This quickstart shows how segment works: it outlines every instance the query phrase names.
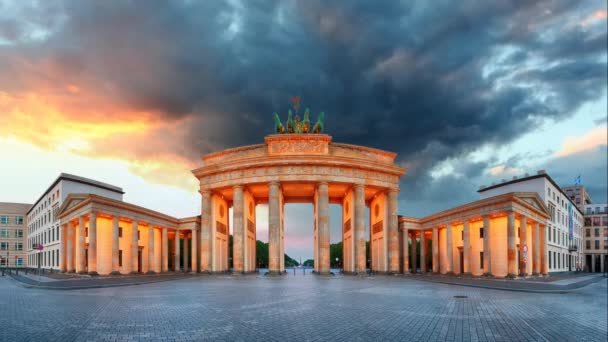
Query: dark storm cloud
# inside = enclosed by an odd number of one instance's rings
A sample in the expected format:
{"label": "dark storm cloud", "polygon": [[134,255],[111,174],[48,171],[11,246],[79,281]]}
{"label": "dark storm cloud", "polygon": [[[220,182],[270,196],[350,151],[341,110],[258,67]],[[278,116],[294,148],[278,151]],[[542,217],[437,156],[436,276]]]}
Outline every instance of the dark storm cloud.
{"label": "dark storm cloud", "polygon": [[[605,27],[586,28],[578,23],[605,4],[545,1],[449,2],[413,3],[353,1],[343,2],[306,1],[302,2],[264,1],[157,1],[99,2],[65,1],[63,8],[65,19],[60,29],[38,46],[23,48],[23,54],[51,56],[69,72],[75,72],[100,81],[99,90],[137,108],[160,113],[170,119],[194,115],[200,117],[185,139],[186,151],[193,159],[213,149],[261,142],[262,136],[272,131],[272,111],[285,116],[290,95],[302,95],[304,106],[311,106],[313,121],[319,111],[326,111],[326,130],[337,140],[399,152],[399,160],[411,168],[403,183],[402,199],[412,200],[411,194],[432,182],[427,170],[446,158],[459,158],[483,144],[500,144],[514,140],[546,119],[563,119],[582,104],[606,92]],[[469,165],[463,172],[472,178],[479,175],[484,165]],[[446,197],[439,194],[436,200],[440,202]],[[469,191],[468,186],[453,191]]]}

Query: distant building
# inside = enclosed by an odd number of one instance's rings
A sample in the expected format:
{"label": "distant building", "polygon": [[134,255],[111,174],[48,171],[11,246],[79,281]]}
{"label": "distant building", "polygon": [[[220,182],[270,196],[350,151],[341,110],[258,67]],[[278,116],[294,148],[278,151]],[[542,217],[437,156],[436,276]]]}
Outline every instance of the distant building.
{"label": "distant building", "polygon": [[585,214],[584,243],[585,265],[585,269],[590,272],[607,272],[608,262],[608,204],[586,204],[584,210]]}
{"label": "distant building", "polygon": [[563,187],[562,189],[567,195],[571,200],[579,209],[584,210],[585,206],[589,204],[593,203],[591,198],[586,191],[585,187],[581,185],[573,186]]}
{"label": "distant building", "polygon": [[[64,200],[71,194],[76,193],[93,194],[121,201],[124,193],[122,188],[90,179],[69,174],[61,173],[57,179],[52,183],[27,212],[27,261],[28,267],[38,267],[39,262],[42,268],[59,270],[61,257],[60,253],[62,240],[58,211]],[[40,243],[43,247],[42,251],[35,249]]]}
{"label": "distant building", "polygon": [[[584,222],[584,213],[550,176],[543,170],[539,170],[536,175],[520,177],[514,177],[510,180],[504,180],[500,183],[489,186],[482,186],[478,191],[482,200],[502,194],[513,192],[536,192],[544,202],[548,209],[551,217],[548,222],[548,228],[544,237],[547,241],[548,251],[549,272],[573,271],[583,266],[582,229]],[[579,194],[581,201],[585,201],[585,195]]]}
{"label": "distant building", "polygon": [[26,230],[26,213],[32,204],[10,203],[6,203],[0,202],[0,267],[27,267]]}

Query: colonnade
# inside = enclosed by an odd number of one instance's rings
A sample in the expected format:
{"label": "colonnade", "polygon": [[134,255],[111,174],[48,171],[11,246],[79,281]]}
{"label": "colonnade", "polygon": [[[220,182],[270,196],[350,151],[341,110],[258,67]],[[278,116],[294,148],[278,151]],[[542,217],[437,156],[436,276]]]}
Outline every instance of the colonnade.
{"label": "colonnade", "polygon": [[[429,272],[445,274],[484,275],[499,277],[509,277],[548,274],[547,251],[547,243],[545,238],[545,225],[513,211],[480,216],[459,221],[448,221],[416,229],[402,228],[403,247],[402,262],[404,273],[418,273],[417,261],[420,257],[420,273]],[[427,240],[431,237],[431,266],[429,270],[427,256]],[[420,242],[420,251],[416,250],[418,238]]]}
{"label": "colonnade", "polygon": [[65,272],[87,273],[94,275],[99,274],[156,273],[169,271],[170,263],[172,271],[198,271],[198,248],[197,229],[179,229],[175,227],[162,226],[133,217],[123,216],[94,211],[89,212],[73,217],[61,226],[62,240],[60,258],[60,271]]}

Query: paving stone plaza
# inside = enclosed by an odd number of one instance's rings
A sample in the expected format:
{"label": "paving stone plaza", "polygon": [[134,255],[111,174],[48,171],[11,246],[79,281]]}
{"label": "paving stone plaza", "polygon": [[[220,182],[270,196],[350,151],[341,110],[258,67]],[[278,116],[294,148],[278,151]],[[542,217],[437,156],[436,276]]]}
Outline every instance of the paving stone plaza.
{"label": "paving stone plaza", "polygon": [[0,341],[79,341],[102,340],[111,341],[156,340],[185,341],[191,340],[262,341],[378,341],[388,340],[441,341],[607,341],[607,280],[603,279],[580,289],[566,293],[544,294],[485,289],[432,283],[409,278],[388,276],[360,277],[341,276],[327,277],[291,274],[283,277],[245,276],[197,276],[184,279],[132,286],[78,290],[50,290],[26,288],[9,277],[0,277]]}

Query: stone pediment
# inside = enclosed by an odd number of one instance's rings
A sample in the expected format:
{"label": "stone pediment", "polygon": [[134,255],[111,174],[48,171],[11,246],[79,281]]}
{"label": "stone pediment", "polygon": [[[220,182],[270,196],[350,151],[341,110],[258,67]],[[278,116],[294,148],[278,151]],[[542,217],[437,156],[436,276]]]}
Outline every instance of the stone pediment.
{"label": "stone pediment", "polygon": [[79,205],[80,204],[86,199],[86,195],[74,194],[68,196],[68,197],[61,206],[58,211],[59,216],[62,213],[67,211]]}
{"label": "stone pediment", "polygon": [[525,202],[529,204],[538,210],[546,213],[549,214],[548,210],[546,206],[538,195],[537,193],[517,193],[516,196]]}

